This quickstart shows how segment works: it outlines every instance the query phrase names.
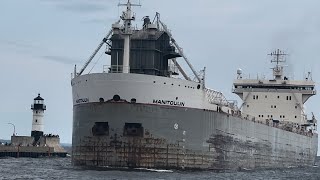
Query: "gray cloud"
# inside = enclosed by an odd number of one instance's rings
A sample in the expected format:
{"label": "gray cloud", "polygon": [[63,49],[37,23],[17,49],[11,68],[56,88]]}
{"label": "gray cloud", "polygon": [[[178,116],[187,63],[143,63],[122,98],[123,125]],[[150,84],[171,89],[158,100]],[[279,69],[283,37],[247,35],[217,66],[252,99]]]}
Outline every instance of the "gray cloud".
{"label": "gray cloud", "polygon": [[40,57],[51,61],[52,61],[65,64],[74,64],[72,65],[79,63],[83,62],[82,61],[67,57],[60,56],[50,55],[44,55],[46,56],[42,56]]}
{"label": "gray cloud", "polygon": [[78,4],[73,3],[70,3],[66,4],[58,4],[58,6],[57,7],[62,9],[65,10],[75,12],[84,13],[88,13],[104,11],[107,9],[105,6],[101,6],[100,4],[86,3],[76,3]]}
{"label": "gray cloud", "polygon": [[107,1],[97,0],[89,0],[91,1],[83,0],[70,0],[66,1],[60,0],[46,0],[47,2],[52,4],[58,8],[62,10],[71,12],[80,13],[89,13],[102,12],[107,10],[108,9],[108,5]]}
{"label": "gray cloud", "polygon": [[0,44],[2,44],[6,46],[9,46],[22,49],[29,49],[37,47],[33,44],[27,42],[12,40],[6,40],[2,39],[0,42]]}
{"label": "gray cloud", "polygon": [[114,18],[103,18],[105,19],[101,18],[91,18],[93,19],[88,19],[81,21],[82,23],[95,24],[104,24],[109,25],[111,21],[112,22],[115,21]]}

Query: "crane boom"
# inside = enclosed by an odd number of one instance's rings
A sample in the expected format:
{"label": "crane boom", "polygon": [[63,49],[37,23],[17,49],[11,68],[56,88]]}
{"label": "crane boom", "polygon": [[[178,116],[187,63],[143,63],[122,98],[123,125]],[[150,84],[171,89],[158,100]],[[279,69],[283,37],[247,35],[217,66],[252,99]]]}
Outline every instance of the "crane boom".
{"label": "crane boom", "polygon": [[[182,50],[182,48],[180,48],[180,47],[174,39],[172,34],[171,33],[168,29],[166,25],[160,20],[159,21],[159,22],[162,26],[164,30],[169,36],[170,37],[172,42],[178,50],[180,54],[184,59],[192,71],[195,76],[200,83],[201,81],[201,80],[197,73],[194,69],[192,65],[184,54]],[[189,77],[188,79],[190,79]]]}
{"label": "crane boom", "polygon": [[178,69],[181,73],[185,79],[190,81],[191,80],[187,75],[179,64],[176,60],[177,59],[172,59],[173,62]]}
{"label": "crane boom", "polygon": [[[98,46],[93,53],[86,62],[77,75],[78,76],[80,76],[90,63],[93,59],[95,56],[99,51],[103,45],[105,42],[106,44],[106,42],[111,35],[112,35],[113,30],[112,28],[102,40]],[[119,20],[115,23],[117,24],[121,21]]]}

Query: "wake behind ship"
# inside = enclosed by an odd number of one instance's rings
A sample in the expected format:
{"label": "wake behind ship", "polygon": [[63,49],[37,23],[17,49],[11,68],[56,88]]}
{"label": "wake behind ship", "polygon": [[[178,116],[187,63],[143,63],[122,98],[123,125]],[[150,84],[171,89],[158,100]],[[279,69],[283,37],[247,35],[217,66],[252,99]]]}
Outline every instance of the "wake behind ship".
{"label": "wake behind ship", "polygon": [[[316,130],[316,118],[308,120],[303,109],[303,105],[311,96],[316,94],[314,82],[309,77],[301,81],[292,80],[283,74],[283,64],[285,54],[278,50],[270,54],[276,64],[273,70],[274,77],[270,79],[243,79],[241,70],[237,71],[238,76],[234,83],[233,91],[244,101],[238,109],[236,102],[227,100],[221,92],[210,89],[205,86],[205,69],[198,73],[190,63],[166,26],[160,19],[158,12],[152,22],[148,16],[143,18],[144,23],[141,29],[134,28],[131,22],[135,20],[135,14],[131,12],[134,5],[129,1],[125,4],[118,4],[126,7],[119,21],[112,25],[112,28],[79,72],[75,68],[73,78],[71,82],[73,97],[73,145],[72,164],[79,166],[111,167],[154,168],[177,169],[213,169],[220,170],[246,168],[250,169],[261,168],[299,166],[310,166],[314,164],[317,151],[318,136]],[[105,43],[107,47],[105,53],[111,56],[111,65],[104,67],[103,73],[82,74],[94,57]],[[183,58],[195,77],[189,77],[178,61],[179,56]]]}

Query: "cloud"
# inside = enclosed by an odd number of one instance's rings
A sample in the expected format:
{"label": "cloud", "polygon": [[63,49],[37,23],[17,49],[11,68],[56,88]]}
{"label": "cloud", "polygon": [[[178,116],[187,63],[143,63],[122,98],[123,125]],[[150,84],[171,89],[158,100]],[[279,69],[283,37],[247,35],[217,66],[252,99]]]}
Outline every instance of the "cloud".
{"label": "cloud", "polygon": [[28,42],[12,40],[8,40],[2,39],[1,41],[0,39],[0,44],[2,44],[6,46],[17,48],[22,49],[31,49],[36,47],[37,46]]}
{"label": "cloud", "polygon": [[81,21],[82,23],[95,24],[110,24],[110,22],[114,22],[115,21],[114,18],[103,18],[105,19],[101,18],[90,18],[92,19],[88,19]]}
{"label": "cloud", "polygon": [[84,13],[88,13],[104,11],[108,8],[105,7],[100,5],[101,4],[85,3],[79,3],[75,4],[73,3],[70,3],[66,4],[59,4],[58,7],[64,10],[75,12]]}
{"label": "cloud", "polygon": [[70,0],[66,1],[58,0],[47,0],[48,3],[51,3],[58,8],[66,11],[78,13],[92,13],[106,11],[108,8],[108,4],[106,1],[98,0],[93,0],[89,1],[83,0]]}
{"label": "cloud", "polygon": [[50,55],[44,55],[46,56],[42,56],[40,57],[51,61],[52,61],[65,64],[74,64],[81,63],[82,61],[67,57],[60,56]]}

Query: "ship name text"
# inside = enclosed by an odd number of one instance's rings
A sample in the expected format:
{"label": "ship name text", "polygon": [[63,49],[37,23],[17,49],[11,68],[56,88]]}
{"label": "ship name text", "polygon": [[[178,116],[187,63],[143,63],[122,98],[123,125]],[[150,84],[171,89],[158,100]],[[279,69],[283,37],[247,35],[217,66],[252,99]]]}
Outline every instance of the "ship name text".
{"label": "ship name text", "polygon": [[77,99],[76,102],[78,104],[82,103],[86,103],[90,101],[89,100],[88,98],[80,98],[82,99]]}
{"label": "ship name text", "polygon": [[185,106],[185,102],[181,102],[169,100],[158,100],[154,99],[153,102],[155,104],[169,105],[176,106]]}

